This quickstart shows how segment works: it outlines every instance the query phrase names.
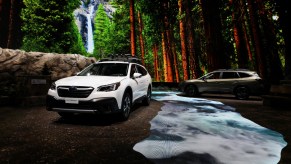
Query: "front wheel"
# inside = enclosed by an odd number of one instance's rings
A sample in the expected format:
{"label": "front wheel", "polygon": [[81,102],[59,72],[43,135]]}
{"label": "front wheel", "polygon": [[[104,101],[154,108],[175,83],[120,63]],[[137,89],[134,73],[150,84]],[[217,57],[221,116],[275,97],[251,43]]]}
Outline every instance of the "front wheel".
{"label": "front wheel", "polygon": [[197,96],[199,94],[198,91],[197,87],[194,85],[189,85],[185,88],[185,92],[187,96],[192,97]]}
{"label": "front wheel", "polygon": [[240,86],[236,88],[234,93],[237,99],[244,100],[249,98],[249,91],[247,87],[243,86]]}
{"label": "front wheel", "polygon": [[147,106],[151,105],[150,104],[151,98],[151,89],[152,88],[148,87],[147,94],[145,98],[144,98],[142,103]]}
{"label": "front wheel", "polygon": [[122,104],[121,109],[122,111],[121,116],[122,120],[127,120],[130,114],[131,110],[131,97],[129,93],[127,92],[126,92],[123,97],[122,100]]}

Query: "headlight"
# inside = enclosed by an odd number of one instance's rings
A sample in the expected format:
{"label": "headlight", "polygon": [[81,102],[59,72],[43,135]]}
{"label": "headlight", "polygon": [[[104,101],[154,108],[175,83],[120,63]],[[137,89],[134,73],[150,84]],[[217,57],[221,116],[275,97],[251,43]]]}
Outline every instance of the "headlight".
{"label": "headlight", "polygon": [[97,88],[97,92],[98,91],[106,92],[113,91],[117,90],[120,85],[120,82],[116,83],[107,85],[100,86]]}
{"label": "headlight", "polygon": [[54,81],[51,85],[50,89],[52,90],[56,90],[56,85]]}

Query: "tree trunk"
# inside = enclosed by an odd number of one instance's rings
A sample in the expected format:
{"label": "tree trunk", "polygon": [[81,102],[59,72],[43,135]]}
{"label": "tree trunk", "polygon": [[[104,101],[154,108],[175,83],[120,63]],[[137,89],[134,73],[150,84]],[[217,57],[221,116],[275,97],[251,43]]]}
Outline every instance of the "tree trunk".
{"label": "tree trunk", "polygon": [[[2,35],[1,30],[2,30],[1,26],[3,26],[3,21],[2,23],[3,19],[3,0],[0,0],[0,26],[1,24],[0,29],[0,38],[2,38]],[[0,46],[1,48],[1,43]]]}
{"label": "tree trunk", "polygon": [[11,0],[10,3],[11,4],[9,18],[9,25],[8,29],[9,27],[8,35],[7,48],[13,48],[13,42],[14,36],[13,38],[14,34],[13,32],[14,30],[14,24],[15,26],[14,20],[15,4],[15,0]]}
{"label": "tree trunk", "polygon": [[[193,78],[198,78],[200,75],[201,77],[201,71],[199,66],[199,62],[198,53],[196,53],[195,48],[195,40],[193,24],[192,18],[192,14],[191,10],[193,7],[194,6],[191,0],[186,0],[185,10],[186,12],[186,23],[187,37],[186,37],[188,41],[187,44],[190,60],[190,69],[192,77]],[[190,79],[190,76],[189,77]]]}
{"label": "tree trunk", "polygon": [[220,4],[219,5],[219,0],[200,0],[201,8],[202,8],[204,24],[206,43],[206,47],[208,63],[208,70],[211,71],[216,70],[214,69],[229,68],[230,66],[229,62],[229,58],[230,57],[226,56],[224,42],[222,35],[222,27],[219,8]]}
{"label": "tree trunk", "polygon": [[169,55],[169,53],[166,54],[167,56],[166,60],[167,58],[167,65],[168,79],[167,77],[168,81],[166,82],[173,82],[173,72],[171,59]]}
{"label": "tree trunk", "polygon": [[159,82],[160,81],[159,70],[159,64],[158,60],[159,62],[158,57],[158,48],[156,44],[154,44],[153,47],[154,62],[154,70],[155,74],[154,72],[155,76],[154,77],[156,82]]}
{"label": "tree trunk", "polygon": [[252,68],[250,69],[254,69],[253,66],[254,68],[253,64],[254,66],[253,59],[253,54],[251,48],[251,42],[253,41],[252,38],[248,32],[251,28],[248,29],[247,26],[249,23],[249,17],[247,9],[246,0],[240,0],[241,2],[243,18],[242,28],[244,35],[245,40],[245,44],[247,48],[248,56],[250,63],[251,61],[251,66]]}
{"label": "tree trunk", "polygon": [[10,2],[9,0],[0,0],[0,47],[5,48],[7,48],[8,35],[9,27],[9,21],[10,11],[11,7]]}
{"label": "tree trunk", "polygon": [[142,33],[143,31],[143,24],[140,12],[138,12],[138,16],[139,30],[139,40],[140,44],[141,56],[142,64],[145,65],[145,61],[144,57],[145,59],[145,54],[144,41]]}
{"label": "tree trunk", "polygon": [[244,34],[245,42],[247,48],[248,58],[251,63],[253,60],[253,55],[251,51],[250,40],[249,40],[246,26],[246,22],[244,21],[242,25],[242,29]]}
{"label": "tree trunk", "polygon": [[277,0],[279,12],[279,22],[282,29],[285,45],[285,79],[290,80],[291,80],[291,54],[290,47],[291,49],[290,38],[290,10],[287,0]]}
{"label": "tree trunk", "polygon": [[[260,17],[262,20],[262,24],[261,24],[264,34],[265,39],[264,44],[264,52],[266,60],[266,64],[268,72],[267,71],[268,74],[267,79],[273,84],[279,84],[280,80],[284,79],[283,78],[283,73],[281,63],[278,52],[275,29],[273,24],[268,17],[265,7],[262,0],[257,0],[257,5],[258,3]],[[272,16],[273,15],[269,16],[272,17]]]}
{"label": "tree trunk", "polygon": [[168,67],[167,63],[168,65],[167,60],[167,50],[165,38],[165,32],[162,32],[162,46],[163,60],[163,64],[164,80],[166,82],[168,82]]}
{"label": "tree trunk", "polygon": [[248,68],[248,53],[246,44],[246,39],[244,33],[243,27],[244,21],[244,16],[242,10],[243,7],[240,0],[237,0],[233,2],[233,0],[230,0],[230,3],[233,7],[232,19],[233,23],[234,40],[235,42],[239,68]]}
{"label": "tree trunk", "polygon": [[254,41],[254,45],[256,57],[256,61],[257,71],[260,76],[260,77],[264,79],[266,76],[265,68],[265,64],[264,57],[262,53],[262,44],[260,39],[259,30],[258,20],[256,15],[255,12],[257,9],[254,5],[253,1],[251,0],[247,0],[247,4],[248,6],[250,19],[251,29]]}
{"label": "tree trunk", "polygon": [[130,31],[131,47],[131,52],[132,56],[135,56],[136,54],[136,49],[135,34],[135,24],[134,9],[134,0],[130,0]]}
{"label": "tree trunk", "polygon": [[[174,42],[171,41],[171,47],[173,59],[174,68],[175,78],[175,82],[179,83],[180,80],[179,75],[178,62],[176,50],[176,46]],[[171,37],[173,37],[173,32],[171,29],[170,32]]]}
{"label": "tree trunk", "polygon": [[179,23],[180,31],[181,47],[182,64],[183,72],[183,78],[184,80],[188,80],[189,79],[188,70],[187,58],[188,58],[186,50],[186,46],[185,29],[185,17],[183,16],[184,12],[184,7],[183,0],[178,0],[179,12],[179,18],[180,16]]}
{"label": "tree trunk", "polygon": [[[167,79],[168,81],[166,82],[173,82],[173,67],[172,69],[173,61],[172,46],[173,46],[171,38],[170,25],[168,17],[168,15],[166,14],[164,16],[164,22],[165,34],[164,38],[166,45],[166,53],[167,71],[167,75],[168,75]],[[168,5],[169,5],[168,1],[164,1],[163,6],[165,12],[164,13],[167,13],[168,9]]]}

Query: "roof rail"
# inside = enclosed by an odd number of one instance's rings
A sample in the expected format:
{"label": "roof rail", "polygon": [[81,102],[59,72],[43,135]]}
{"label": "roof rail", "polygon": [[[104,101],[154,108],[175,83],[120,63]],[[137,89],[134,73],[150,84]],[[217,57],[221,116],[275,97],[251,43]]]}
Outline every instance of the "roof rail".
{"label": "roof rail", "polygon": [[110,61],[122,61],[132,63],[136,63],[141,64],[141,60],[136,57],[135,57],[130,54],[109,54],[107,58],[102,58],[104,59],[99,60],[99,62]]}
{"label": "roof rail", "polygon": [[218,69],[214,71],[228,71],[226,70],[233,71],[251,71],[248,69],[239,68],[237,69]]}

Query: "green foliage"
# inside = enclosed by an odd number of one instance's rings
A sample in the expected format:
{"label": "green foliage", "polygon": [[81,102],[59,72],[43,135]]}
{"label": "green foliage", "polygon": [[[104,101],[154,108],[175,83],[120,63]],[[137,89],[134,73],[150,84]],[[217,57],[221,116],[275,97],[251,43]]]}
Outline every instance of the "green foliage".
{"label": "green foliage", "polygon": [[116,54],[114,53],[121,54],[121,53],[125,54],[130,52],[129,23],[129,17],[128,4],[124,1],[115,1],[110,4],[112,5],[117,9],[114,14],[112,20],[108,17],[104,10],[104,7],[101,3],[98,7],[95,18],[94,43],[94,57],[99,58],[106,57],[106,55],[111,54]]}
{"label": "green foliage", "polygon": [[104,10],[104,6],[101,4],[99,4],[98,9],[96,13],[95,20],[94,41],[94,53],[96,58],[100,58],[104,57],[105,54],[108,54],[108,49],[110,49],[110,36],[112,32],[112,25],[109,19],[109,18]]}
{"label": "green foliage", "polygon": [[83,46],[81,41],[81,37],[74,22],[73,12],[80,4],[80,0],[66,0],[58,1],[54,0],[50,1],[32,0],[23,0],[25,6],[21,13],[21,17],[23,21],[22,31],[24,35],[22,49],[29,51],[55,52],[58,53],[75,53],[86,54],[85,48]]}
{"label": "green foliage", "polygon": [[129,14],[129,1],[119,0],[119,2],[117,1],[115,1],[111,4],[115,6],[116,6],[116,12],[114,13],[112,21],[113,23],[112,43],[111,48],[112,46],[112,53],[120,53],[129,54],[130,52],[130,33]]}

